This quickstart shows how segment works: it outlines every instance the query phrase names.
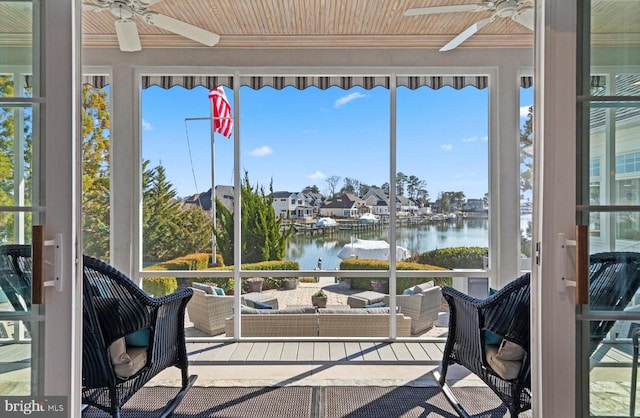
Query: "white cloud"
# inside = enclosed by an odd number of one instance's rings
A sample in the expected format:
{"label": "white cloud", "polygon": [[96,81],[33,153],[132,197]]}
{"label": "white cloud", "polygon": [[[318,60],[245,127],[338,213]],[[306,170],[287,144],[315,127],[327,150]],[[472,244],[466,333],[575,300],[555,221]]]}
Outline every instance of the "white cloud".
{"label": "white cloud", "polygon": [[462,141],[463,143],[474,142],[476,142],[478,138],[477,136],[473,136],[475,137],[471,137],[463,138]]}
{"label": "white cloud", "polygon": [[520,117],[526,117],[528,116],[529,108],[531,106],[523,106],[519,108]]}
{"label": "white cloud", "polygon": [[354,92],[340,98],[334,103],[334,108],[338,108],[344,105],[353,100],[366,97],[367,96],[363,94],[358,92]]}
{"label": "white cloud", "polygon": [[273,150],[268,146],[262,146],[251,151],[249,155],[256,157],[260,157],[272,154]]}
{"label": "white cloud", "polygon": [[326,179],[327,176],[323,173],[320,171],[316,171],[307,177],[309,178],[309,179],[314,181],[318,180],[322,180]]}
{"label": "white cloud", "polygon": [[480,139],[483,139],[481,140],[487,142],[488,140],[488,136],[484,136]]}
{"label": "white cloud", "polygon": [[450,151],[453,147],[453,145],[451,144],[444,144],[440,146],[441,149],[445,151]]}
{"label": "white cloud", "polygon": [[142,127],[143,131],[149,131],[153,129],[152,124],[146,121],[147,120],[142,119]]}

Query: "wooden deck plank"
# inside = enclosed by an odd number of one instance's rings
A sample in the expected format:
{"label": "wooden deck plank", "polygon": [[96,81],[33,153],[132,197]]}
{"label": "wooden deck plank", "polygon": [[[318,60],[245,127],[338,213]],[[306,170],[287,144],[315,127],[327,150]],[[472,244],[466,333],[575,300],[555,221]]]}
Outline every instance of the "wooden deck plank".
{"label": "wooden deck plank", "polygon": [[333,361],[346,361],[346,353],[345,344],[342,342],[329,342],[329,349],[330,359]]}
{"label": "wooden deck plank", "polygon": [[390,343],[378,343],[376,347],[381,360],[386,361],[396,361],[397,359],[393,349],[392,348]]}
{"label": "wooden deck plank", "polygon": [[247,357],[247,361],[261,361],[264,359],[269,343],[267,342],[255,342],[253,346]]}
{"label": "wooden deck plank", "polygon": [[297,342],[286,342],[283,347],[281,355],[280,360],[285,361],[298,361],[299,343]]}
{"label": "wooden deck plank", "polygon": [[302,361],[314,361],[314,342],[300,342],[298,350],[297,360]]}
{"label": "wooden deck plank", "polygon": [[412,355],[408,349],[405,343],[402,343],[396,342],[390,345],[398,361],[409,361],[414,360],[413,356]]}
{"label": "wooden deck plank", "polygon": [[250,342],[242,342],[238,344],[236,350],[232,354],[228,360],[235,361],[245,361],[251,350],[254,344]]}
{"label": "wooden deck plank", "polygon": [[405,345],[408,350],[411,354],[414,360],[421,361],[431,360],[429,356],[425,351],[420,344],[421,343],[413,343],[409,342],[411,343],[405,343]]}
{"label": "wooden deck plank", "polygon": [[357,342],[345,342],[345,351],[346,357],[348,361],[362,361],[363,359],[361,351],[361,345]]}
{"label": "wooden deck plank", "polygon": [[371,361],[372,360],[380,360],[380,357],[374,343],[370,342],[360,342],[363,360]]}
{"label": "wooden deck plank", "polygon": [[327,342],[318,342],[314,343],[314,360],[319,361],[327,361],[331,360],[330,355],[329,347],[329,343]]}
{"label": "wooden deck plank", "polygon": [[439,348],[433,343],[421,343],[422,348],[423,348],[431,360],[441,361],[443,357],[443,354]]}
{"label": "wooden deck plank", "polygon": [[280,360],[283,351],[284,343],[282,342],[270,342],[264,356],[264,361],[275,361]]}
{"label": "wooden deck plank", "polygon": [[227,343],[214,350],[210,354],[209,356],[206,356],[206,360],[213,361],[229,361],[234,352],[238,348],[239,343]]}

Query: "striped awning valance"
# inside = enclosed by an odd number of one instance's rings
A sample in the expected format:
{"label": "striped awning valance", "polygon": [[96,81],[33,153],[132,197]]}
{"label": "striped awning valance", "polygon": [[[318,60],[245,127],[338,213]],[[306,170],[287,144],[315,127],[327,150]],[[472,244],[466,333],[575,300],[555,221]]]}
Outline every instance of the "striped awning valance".
{"label": "striped awning valance", "polygon": [[[389,88],[390,83],[389,76],[381,76],[240,76],[240,82],[242,86],[248,86],[254,89],[269,87],[279,90],[289,86],[299,89],[305,89],[309,87],[315,87],[323,90],[335,86],[346,90],[357,86],[367,90],[378,86]],[[428,87],[436,90],[446,86],[459,89],[470,86],[483,89],[488,87],[488,76],[476,75],[455,75],[411,76],[402,75],[397,77],[397,86],[402,86],[413,90],[422,87]],[[233,76],[200,76],[178,75],[144,75],[142,79],[142,88],[146,89],[152,86],[157,86],[166,89],[176,86],[180,86],[189,89],[199,86],[211,89],[221,85],[233,89]],[[92,75],[83,77],[83,83],[91,85],[97,88],[102,88],[109,84],[109,79],[105,76]],[[533,76],[523,76],[520,80],[520,87],[527,88],[533,86]]]}

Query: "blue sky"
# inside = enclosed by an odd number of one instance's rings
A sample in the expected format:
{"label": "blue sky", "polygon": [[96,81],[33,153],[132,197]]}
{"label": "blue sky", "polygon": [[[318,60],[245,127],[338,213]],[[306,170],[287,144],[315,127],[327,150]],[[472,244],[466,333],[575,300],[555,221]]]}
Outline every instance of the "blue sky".
{"label": "blue sky", "polygon": [[[259,184],[267,188],[272,179],[275,191],[300,191],[306,186],[316,185],[324,193],[328,191],[327,176],[351,177],[365,184],[380,186],[389,180],[389,91],[381,87],[368,90],[357,87],[346,91],[335,87],[323,90],[312,87],[301,91],[289,86],[281,91],[267,87],[257,90],[242,86],[240,125],[242,174],[247,171],[252,184]],[[488,187],[488,89],[480,90],[470,86],[458,91],[448,87],[434,90],[425,87],[415,90],[399,87],[397,93],[397,170],[424,180],[432,202],[441,191],[463,191],[468,198],[482,198]],[[161,162],[180,197],[208,190],[211,186],[211,168],[210,125],[208,120],[185,122],[185,118],[209,117],[210,107],[207,88],[199,87],[189,90],[178,86],[167,90],[152,86],[142,92],[143,159],[150,159],[153,167]],[[215,183],[233,185],[233,140],[215,134]],[[521,123],[525,121],[527,107],[533,103],[533,89],[521,89]],[[225,89],[228,98],[233,106],[233,91]]]}

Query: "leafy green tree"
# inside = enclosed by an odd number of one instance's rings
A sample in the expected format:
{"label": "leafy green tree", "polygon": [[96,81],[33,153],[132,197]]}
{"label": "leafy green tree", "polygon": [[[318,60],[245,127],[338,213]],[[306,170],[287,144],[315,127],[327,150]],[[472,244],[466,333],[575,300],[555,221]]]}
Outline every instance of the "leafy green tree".
{"label": "leafy green tree", "polygon": [[521,193],[524,193],[525,191],[532,190],[533,186],[533,157],[531,151],[531,147],[533,143],[533,106],[529,107],[527,118],[524,125],[520,130],[520,164],[521,168],[520,185]]}
{"label": "leafy green tree", "polygon": [[83,134],[82,198],[83,221],[83,237],[84,253],[105,260],[109,260],[110,224],[110,142],[109,138],[110,114],[108,92],[84,84],[83,89],[82,124]]}
{"label": "leafy green tree", "polygon": [[176,243],[176,249],[180,255],[207,252],[211,252],[211,239],[213,227],[211,215],[198,206],[179,210],[177,223],[179,227]]}
{"label": "leafy green tree", "polygon": [[408,176],[402,172],[398,172],[396,175],[396,190],[397,196],[404,196],[408,180]]}
{"label": "leafy green tree", "polygon": [[302,193],[316,193],[316,194],[320,193],[319,189],[317,185],[312,185],[314,186],[309,186],[305,187],[302,191]]}
{"label": "leafy green tree", "polygon": [[[22,134],[23,172],[22,184],[24,188],[25,204],[30,205],[32,177],[31,171],[32,149],[32,136],[31,111],[23,109],[18,110],[8,107],[0,108],[0,206],[12,206],[16,204],[16,192],[14,184],[15,166],[14,146],[15,142],[15,123],[16,113],[24,121]],[[15,242],[14,229],[15,214],[10,212],[0,213],[0,242]],[[16,97],[13,77],[6,75],[0,75],[0,97]],[[24,229],[29,230],[31,222],[26,216]],[[30,88],[26,88],[18,97],[30,93]]]}
{"label": "leafy green tree", "polygon": [[217,223],[215,232],[216,240],[216,251],[221,254],[225,265],[233,265],[234,261],[234,228],[233,215],[224,205],[221,200],[216,197],[216,219]]}

